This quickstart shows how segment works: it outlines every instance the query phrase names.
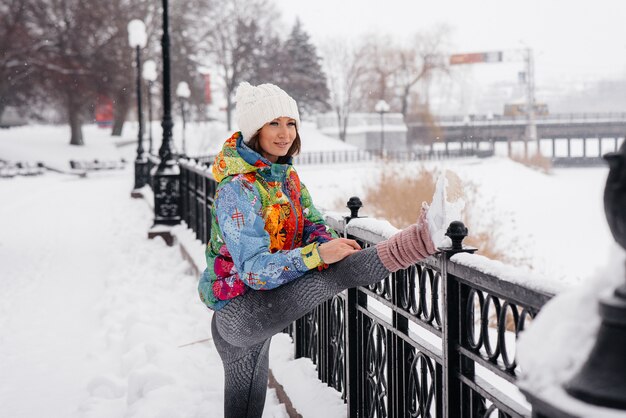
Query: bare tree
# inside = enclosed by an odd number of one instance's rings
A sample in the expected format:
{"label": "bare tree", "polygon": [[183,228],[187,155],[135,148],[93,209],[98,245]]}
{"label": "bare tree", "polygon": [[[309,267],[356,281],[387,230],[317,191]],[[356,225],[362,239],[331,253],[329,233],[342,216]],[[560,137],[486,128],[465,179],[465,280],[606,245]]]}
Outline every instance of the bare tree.
{"label": "bare tree", "polygon": [[349,116],[355,105],[354,100],[359,84],[362,82],[367,71],[366,58],[366,48],[362,45],[354,46],[347,41],[337,39],[326,44],[322,49],[323,60],[326,74],[327,74],[330,94],[330,105],[337,118],[340,139],[346,141],[346,133],[349,120]]}
{"label": "bare tree", "polygon": [[396,44],[394,40],[388,35],[371,34],[364,38],[364,48],[366,67],[362,79],[357,88],[358,102],[358,110],[366,112],[372,112],[377,101],[384,100],[388,102],[395,111],[399,110],[400,104],[395,89],[395,80],[402,65],[400,57],[402,51]]}
{"label": "bare tree", "polygon": [[[438,72],[447,73],[446,49],[449,31],[444,25],[430,30],[416,34],[408,44],[401,45],[388,35],[373,34],[364,38],[364,45],[366,57],[366,68],[357,89],[358,105],[358,110],[365,111],[371,111],[378,100],[384,100],[389,103],[393,111],[401,112],[405,117],[411,112],[421,108],[428,108],[429,92],[429,86],[433,76]],[[424,103],[416,103],[419,98],[423,98]]]}
{"label": "bare tree", "polygon": [[8,0],[0,4],[0,120],[6,106],[15,106],[19,107],[27,104],[32,93],[34,84],[32,78],[34,74],[34,68],[28,60],[45,43],[41,40],[35,39],[27,24],[28,20],[28,10],[29,6],[27,0]]}
{"label": "bare tree", "polygon": [[[142,60],[151,59],[161,65],[162,12],[159,7],[159,3],[149,0],[112,0],[100,3],[104,13],[110,17],[109,30],[114,30],[120,35],[107,45],[105,56],[95,57],[101,61],[97,66],[103,72],[99,86],[99,92],[111,97],[114,103],[114,122],[112,135],[120,135],[129,111],[134,106],[135,79],[133,66],[135,62],[134,51],[128,46],[127,27],[129,21],[135,18],[141,19],[146,25],[148,44],[142,52]],[[195,59],[197,54],[198,32],[201,25],[201,17],[206,14],[209,3],[204,0],[172,0],[170,4],[170,53],[171,79],[173,87],[180,81],[187,81],[192,87],[189,103],[193,106],[201,106],[203,101]]]}
{"label": "bare tree", "polygon": [[58,102],[64,110],[71,130],[70,145],[83,145],[82,125],[85,120],[92,117],[97,94],[110,94],[118,90],[128,90],[128,84],[131,79],[132,52],[127,44],[126,20],[132,15],[131,6],[136,8],[145,1],[131,2],[127,0],[89,3],[78,0],[45,0],[44,8],[40,3],[29,8],[29,26],[37,38],[43,40],[44,44],[29,60],[36,69],[39,89],[46,93],[49,102]]}
{"label": "bare tree", "polygon": [[[114,104],[114,116],[112,131],[112,136],[120,136],[129,111],[133,107],[135,87],[134,67],[135,59],[135,51],[128,45],[128,38],[127,25],[131,19],[141,19],[146,25],[149,41],[154,42],[154,27],[159,11],[155,3],[147,0],[110,0],[98,4],[102,13],[109,17],[100,30],[108,31],[115,34],[102,48],[103,53],[92,58],[97,61],[96,68],[98,73],[97,80],[97,94],[109,97]],[[141,53],[144,60],[151,55],[149,46]]]}
{"label": "bare tree", "polygon": [[400,99],[400,111],[406,118],[410,109],[410,100],[418,83],[422,82],[424,87],[422,96],[424,97],[426,108],[428,108],[430,82],[434,74],[438,72],[448,73],[447,52],[450,30],[445,26],[439,26],[428,31],[417,33],[410,44],[398,50],[399,67],[396,73],[395,83]]}
{"label": "bare tree", "polygon": [[264,59],[265,46],[268,39],[275,39],[275,33],[274,28],[279,19],[279,15],[272,3],[268,0],[225,0],[215,4],[206,16],[204,20],[206,30],[201,38],[201,49],[207,57],[218,70],[218,75],[224,87],[224,93],[226,100],[227,129],[232,129],[232,110],[235,90],[240,82],[244,80],[252,79],[255,73],[255,62]]}
{"label": "bare tree", "polygon": [[82,122],[86,114],[87,105],[93,102],[94,93],[93,86],[94,75],[93,69],[88,66],[85,58],[93,52],[89,40],[95,41],[106,35],[102,33],[94,33],[89,26],[92,9],[78,0],[47,0],[45,7],[32,7],[30,11],[32,18],[31,25],[36,35],[46,40],[45,45],[31,61],[37,70],[41,88],[49,93],[50,101],[57,101],[64,108],[71,132],[70,145],[83,145]]}
{"label": "bare tree", "polygon": [[[148,28],[149,44],[142,54],[144,59],[149,57],[158,60],[160,56],[161,14],[157,2],[150,0],[114,0],[98,2],[86,2],[78,0],[8,0],[0,4],[0,113],[6,105],[46,103],[37,107],[60,105],[71,128],[70,144],[83,145],[82,122],[93,118],[96,98],[102,95],[112,99],[115,111],[113,135],[119,135],[133,101],[135,89],[134,68],[134,50],[128,46],[127,23],[134,18],[142,19]],[[194,28],[198,28],[209,4],[206,0],[172,0],[171,5],[172,81],[186,80],[192,84],[196,64],[193,60],[197,38]],[[200,88],[192,91],[192,101],[201,99]]]}
{"label": "bare tree", "polygon": [[[201,66],[199,62],[202,39],[206,31],[206,16],[216,8],[221,6],[216,0],[174,0],[171,4],[170,30],[171,42],[170,54],[171,58],[171,70],[172,90],[181,81],[187,82],[190,87],[191,93],[189,100],[190,110],[204,109],[204,79],[199,70]],[[162,34],[160,18],[158,22],[157,33]],[[158,52],[162,51],[159,44]],[[156,38],[160,42],[160,36]]]}

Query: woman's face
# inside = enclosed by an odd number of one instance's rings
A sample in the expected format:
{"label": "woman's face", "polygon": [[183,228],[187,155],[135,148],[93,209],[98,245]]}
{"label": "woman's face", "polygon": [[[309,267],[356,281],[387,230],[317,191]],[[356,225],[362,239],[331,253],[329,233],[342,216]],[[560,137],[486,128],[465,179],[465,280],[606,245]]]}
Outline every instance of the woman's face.
{"label": "woman's face", "polygon": [[278,158],[287,154],[291,146],[297,135],[295,119],[287,117],[279,117],[267,123],[260,129],[259,136],[259,142],[263,156],[273,163],[277,162]]}

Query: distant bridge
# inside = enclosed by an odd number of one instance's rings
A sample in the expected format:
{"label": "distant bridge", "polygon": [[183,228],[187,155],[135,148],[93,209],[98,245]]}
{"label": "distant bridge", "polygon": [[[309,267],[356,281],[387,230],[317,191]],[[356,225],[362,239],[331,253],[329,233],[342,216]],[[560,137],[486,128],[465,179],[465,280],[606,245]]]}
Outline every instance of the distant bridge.
{"label": "distant bridge", "polygon": [[[411,121],[407,123],[409,141],[414,143],[451,142],[513,141],[521,141],[527,138],[526,132],[528,121],[525,116],[509,117],[495,115],[491,118],[485,115],[474,115],[467,117],[459,116],[435,117],[430,120]],[[616,138],[626,136],[626,113],[572,113],[570,114],[557,114],[535,117],[538,138],[542,139],[595,138]]]}
{"label": "distant bridge", "polygon": [[[541,116],[535,118],[537,137],[540,142],[541,154],[551,159],[554,166],[563,166],[600,165],[604,163],[601,157],[606,152],[617,151],[620,140],[626,136],[626,113],[572,113]],[[442,144],[446,150],[450,147],[482,149],[492,149],[503,148],[495,145],[503,142],[507,143],[506,155],[519,154],[520,146],[532,153],[536,152],[536,143],[526,143],[528,122],[526,116],[508,117],[497,115],[490,117],[483,115],[436,117],[429,120],[408,121],[408,143],[428,145]]]}

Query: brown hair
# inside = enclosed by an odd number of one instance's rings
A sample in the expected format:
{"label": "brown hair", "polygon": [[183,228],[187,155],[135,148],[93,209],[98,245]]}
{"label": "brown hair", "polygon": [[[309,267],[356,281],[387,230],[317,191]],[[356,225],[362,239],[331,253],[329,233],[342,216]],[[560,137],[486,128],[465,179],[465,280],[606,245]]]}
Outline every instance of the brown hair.
{"label": "brown hair", "polygon": [[[301,147],[301,140],[298,132],[296,129],[296,136],[293,142],[286,155],[278,157],[277,163],[282,164],[286,164],[290,157],[297,155],[300,151]],[[245,143],[248,147],[260,154],[263,155],[264,151],[261,146],[260,141],[260,129]]]}

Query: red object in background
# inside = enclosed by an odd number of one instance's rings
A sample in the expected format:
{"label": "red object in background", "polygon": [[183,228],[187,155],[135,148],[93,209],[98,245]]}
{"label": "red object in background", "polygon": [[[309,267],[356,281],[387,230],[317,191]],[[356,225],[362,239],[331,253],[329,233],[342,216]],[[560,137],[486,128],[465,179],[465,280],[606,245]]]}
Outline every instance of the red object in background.
{"label": "red object in background", "polygon": [[449,64],[452,65],[470,64],[479,63],[483,63],[502,62],[503,58],[502,55],[504,54],[500,51],[493,51],[491,52],[472,53],[462,54],[454,54],[449,57]]}
{"label": "red object in background", "polygon": [[212,99],[210,81],[210,73],[209,75],[208,73],[203,75],[204,79],[204,90],[205,102],[206,104],[210,104],[212,103]]}
{"label": "red object in background", "polygon": [[98,126],[102,128],[106,128],[112,126],[113,122],[113,102],[108,96],[100,95],[97,100],[96,104],[95,113],[95,119]]}

